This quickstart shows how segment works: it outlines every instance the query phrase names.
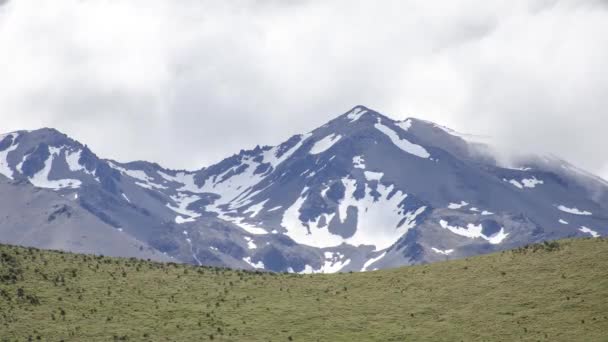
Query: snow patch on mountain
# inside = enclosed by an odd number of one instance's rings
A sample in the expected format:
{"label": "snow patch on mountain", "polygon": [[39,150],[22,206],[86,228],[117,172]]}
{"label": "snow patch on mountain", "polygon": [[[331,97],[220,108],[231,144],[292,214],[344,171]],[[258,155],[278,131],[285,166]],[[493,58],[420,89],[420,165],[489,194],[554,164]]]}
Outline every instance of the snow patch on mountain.
{"label": "snow patch on mountain", "polygon": [[18,172],[23,173],[22,167],[25,161],[27,160],[28,156],[27,154],[24,154],[21,161],[17,164],[15,168]]}
{"label": "snow patch on mountain", "polygon": [[19,134],[7,134],[0,137],[0,142],[4,140],[9,135],[12,137],[12,145],[3,151],[0,151],[0,174],[2,174],[10,179],[13,179],[13,170],[11,170],[8,164],[7,158],[9,153],[17,149],[19,144],[15,142]]}
{"label": "snow patch on mountain", "polygon": [[520,181],[513,179],[509,180],[509,183],[520,189],[529,188],[534,188],[538,185],[544,184],[544,181],[542,180],[537,179],[536,177],[531,177],[533,178],[529,178],[521,179]]}
{"label": "snow patch on mountain", "polygon": [[381,259],[386,255],[386,252],[384,252],[377,256],[378,257],[371,258],[365,262],[361,270],[362,272],[367,271],[368,267],[370,266]]}
{"label": "snow patch on mountain", "polygon": [[570,208],[563,205],[560,205],[557,207],[560,211],[575,215],[588,216],[592,215],[592,213],[588,211],[584,210],[580,210],[577,208]]}
{"label": "snow patch on mountain", "polygon": [[108,161],[109,166],[118,171],[122,174],[131,178],[136,179],[135,184],[141,187],[152,190],[159,189],[164,190],[169,188],[155,182],[154,178],[150,177],[145,171],[141,170],[133,170],[127,169],[116,164]]}
{"label": "snow patch on mountain", "polygon": [[450,255],[455,250],[451,249],[443,250],[433,247],[430,249],[436,253],[444,255]]}
{"label": "snow patch on mountain", "polygon": [[176,223],[180,224],[188,222],[193,222],[197,218],[202,215],[194,211],[188,209],[188,206],[193,203],[200,199],[200,197],[195,195],[190,195],[179,193],[176,195],[170,198],[177,204],[177,208],[169,203],[165,204],[168,208],[179,214],[175,219]]}
{"label": "snow patch on mountain", "polygon": [[[221,197],[214,203],[217,206],[228,203],[235,199],[260,182],[264,177],[264,175],[254,173],[258,164],[252,158],[248,156],[243,158],[242,163],[227,170],[223,173],[212,177],[206,180],[201,190],[204,192],[215,193]],[[237,174],[230,176],[231,173],[235,173],[240,168],[244,166],[245,164],[245,170]],[[242,206],[247,204],[245,199],[238,203]]]}
{"label": "snow patch on mountain", "polygon": [[307,192],[303,191],[301,196],[285,212],[281,224],[287,231],[288,236],[298,243],[319,248],[335,247],[343,243],[350,244],[354,246],[367,245],[373,245],[378,250],[386,249],[416,224],[416,218],[425,211],[427,207],[423,206],[405,213],[401,206],[407,195],[401,191],[393,191],[395,186],[378,184],[375,190],[365,183],[365,194],[363,198],[356,199],[355,193],[357,189],[356,180],[343,177],[342,182],[345,188],[345,196],[339,203],[337,219],[342,223],[346,221],[349,208],[356,208],[356,229],[353,236],[347,238],[331,233],[327,225],[320,226],[322,216],[324,222],[331,222],[335,214],[322,214],[311,221],[303,223],[300,219],[300,211],[308,196]]}
{"label": "snow patch on mountain", "polygon": [[326,273],[334,273],[338,272],[345,267],[350,264],[351,260],[349,259],[344,260],[345,256],[338,252],[324,252],[324,264],[318,269],[314,269],[309,265],[305,265],[305,269],[299,273],[303,274]]}
{"label": "snow patch on mountain", "polygon": [[188,244],[190,248],[190,252],[193,258],[199,266],[202,266],[203,264],[198,258],[193,246],[192,241],[188,236],[188,232],[187,231],[183,231],[183,235],[187,236],[186,237],[186,239],[185,239]]}
{"label": "snow patch on mountain", "polygon": [[384,173],[380,172],[365,171],[364,174],[367,180],[372,181],[380,181],[381,179],[384,175]]}
{"label": "snow patch on mountain", "polygon": [[78,171],[85,168],[83,166],[79,164],[79,160],[81,155],[82,150],[78,150],[74,152],[67,152],[66,155],[66,161],[71,172],[72,171]]}
{"label": "snow patch on mountain", "polygon": [[253,218],[257,216],[264,207],[265,203],[269,202],[268,201],[268,199],[254,205],[252,205],[245,211],[244,212],[245,214],[250,213],[251,213],[250,217]]}
{"label": "snow patch on mountain", "polygon": [[396,122],[396,125],[402,129],[407,132],[411,127],[412,123],[412,121],[413,120],[409,119],[404,120],[406,121]]}
{"label": "snow patch on mountain", "polygon": [[593,237],[596,238],[600,237],[600,234],[597,232],[591,229],[584,226],[581,226],[579,229],[581,232],[589,234]]}
{"label": "snow patch on mountain", "polygon": [[351,123],[356,121],[368,111],[356,106],[351,112],[347,114],[347,118],[351,120],[350,121]]}
{"label": "snow patch on mountain", "polygon": [[406,152],[421,158],[427,159],[431,156],[424,147],[412,143],[406,139],[402,138],[393,130],[387,126],[383,125],[380,119],[378,119],[378,123],[375,124],[375,128],[381,132],[388,136],[392,143],[405,152]]}
{"label": "snow patch on mountain", "polygon": [[520,189],[523,189],[523,186],[519,181],[512,179],[508,181],[510,182],[508,183],[510,183],[514,186]]}
{"label": "snow patch on mountain", "polygon": [[130,170],[123,167],[117,165],[111,162],[108,162],[109,166],[117,170],[122,174],[142,181],[147,183],[153,180],[152,178],[147,175],[144,171],[140,170]]}
{"label": "snow patch on mountain", "polygon": [[156,172],[164,179],[168,181],[178,183],[182,185],[177,191],[197,193],[201,193],[203,192],[201,188],[195,184],[194,177],[194,173],[184,172],[177,172],[175,176],[173,176],[161,171]]}
{"label": "snow patch on mountain", "polygon": [[94,175],[94,171],[92,172],[88,170],[82,165],[78,162],[80,161],[82,151],[83,150],[79,149],[78,150],[70,152],[66,152],[65,159],[67,163],[70,170],[71,171],[76,172],[81,171],[90,175]]}
{"label": "snow patch on mountain", "polygon": [[320,248],[333,247],[341,244],[343,240],[340,236],[330,233],[327,225],[320,227],[319,225],[320,217],[325,215],[326,222],[336,214],[329,215],[323,214],[318,217],[316,221],[304,223],[300,220],[300,210],[308,197],[301,195],[284,213],[281,224],[286,230],[285,234],[297,243]]}
{"label": "snow patch on mountain", "polygon": [[449,203],[448,208],[454,210],[459,209],[465,206],[469,205],[469,203],[464,201],[459,202],[461,203]]}
{"label": "snow patch on mountain", "polygon": [[261,162],[250,156],[244,156],[239,164],[232,167],[221,174],[213,176],[205,180],[204,184],[200,190],[202,192],[218,194],[220,198],[207,208],[219,214],[224,214],[220,206],[230,203],[230,209],[240,208],[251,203],[250,199],[262,190],[253,191],[253,187],[269,175],[268,173],[255,173],[257,167],[263,163],[269,163],[273,169],[302,147],[303,143],[313,134],[309,133],[300,136],[298,143],[280,156],[277,156],[279,150],[279,146],[267,150],[263,152],[263,157]]}
{"label": "snow patch on mountain", "polygon": [[279,157],[277,155],[280,149],[280,145],[272,148],[264,152],[263,157],[265,163],[269,163],[273,168],[275,168],[290,157],[297,151],[301,148],[305,141],[307,141],[313,134],[309,132],[305,134],[299,135],[299,139],[298,143],[285,152]]}
{"label": "snow patch on mountain", "polygon": [[319,154],[328,150],[339,141],[342,137],[341,135],[337,135],[332,133],[324,138],[316,142],[311,148],[309,153],[314,155]]}
{"label": "snow patch on mountain", "polygon": [[354,236],[347,239],[347,243],[357,246],[362,245],[374,245],[378,251],[389,247],[402,235],[415,226],[415,219],[427,208],[423,206],[414,211],[404,213],[400,206],[408,195],[399,190],[393,192],[395,186],[391,185],[378,184],[376,192],[380,195],[376,198],[368,184],[365,184],[365,196],[358,200],[355,195],[357,188],[357,180],[343,177],[342,182],[346,189],[344,198],[339,204],[338,217],[343,224],[347,218],[348,208],[353,207],[357,208],[357,229]]}
{"label": "snow patch on mountain", "polygon": [[487,241],[492,244],[498,244],[502,242],[509,234],[504,232],[504,228],[501,227],[500,231],[496,233],[491,236],[487,236],[482,233],[483,229],[482,224],[474,225],[476,224],[468,224],[466,228],[455,225],[453,226],[449,224],[446,220],[440,220],[440,226],[445,229],[447,229],[453,233],[461,236],[474,239],[477,238],[481,238]]}
{"label": "snow patch on mountain", "polygon": [[531,177],[533,178],[526,179],[522,179],[522,183],[524,187],[531,188],[535,188],[537,184],[538,185],[544,184],[544,181],[542,180],[537,179],[536,177]]}
{"label": "snow patch on mountain", "polygon": [[245,258],[241,259],[251,266],[256,269],[263,269],[265,268],[264,264],[261,260],[256,263],[253,262],[251,258],[252,257],[243,257]]}
{"label": "snow patch on mountain", "polygon": [[246,240],[248,247],[248,249],[256,249],[257,247],[257,246],[251,237],[245,236],[244,237],[245,241]]}
{"label": "snow patch on mountain", "polygon": [[354,157],[353,158],[353,164],[354,168],[361,169],[365,169],[366,167],[364,159],[362,156],[356,156]]}
{"label": "snow patch on mountain", "polygon": [[[214,211],[219,219],[230,222],[234,224],[250,234],[255,235],[264,235],[269,234],[267,230],[250,223],[244,222],[244,218],[240,217],[231,216],[224,213],[220,210]],[[205,207],[210,209],[210,206]]]}
{"label": "snow patch on mountain", "polygon": [[559,219],[559,223],[562,224],[566,225],[570,223],[562,219]]}
{"label": "snow patch on mountain", "polygon": [[130,199],[129,199],[125,193],[123,193],[121,194],[124,199],[128,202],[131,203]]}
{"label": "snow patch on mountain", "polygon": [[53,180],[49,179],[49,175],[51,171],[53,162],[62,152],[62,148],[49,147],[49,151],[50,155],[45,162],[44,168],[31,177],[29,178],[31,183],[36,187],[45,188],[56,190],[67,188],[75,189],[81,187],[81,181],[76,179],[67,179]]}
{"label": "snow patch on mountain", "polygon": [[323,266],[315,273],[335,273],[339,271],[343,268],[350,264],[351,260],[349,259],[344,260],[345,256],[337,251],[336,253],[330,252],[325,252],[324,254],[325,258],[325,262]]}

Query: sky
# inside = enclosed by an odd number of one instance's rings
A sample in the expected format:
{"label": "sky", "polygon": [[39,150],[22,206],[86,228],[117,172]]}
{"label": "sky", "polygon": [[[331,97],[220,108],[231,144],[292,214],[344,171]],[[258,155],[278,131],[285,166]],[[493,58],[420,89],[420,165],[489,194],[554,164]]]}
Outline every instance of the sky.
{"label": "sky", "polygon": [[0,0],[0,132],[51,126],[88,145],[101,157],[122,161],[149,160],[171,168],[199,169],[243,149],[280,143],[292,135],[310,131],[360,103],[397,120],[415,116],[464,132],[493,136],[503,150],[553,153],[608,180],[608,0],[452,1],[379,1],[235,0],[217,1],[195,0],[53,0]]}

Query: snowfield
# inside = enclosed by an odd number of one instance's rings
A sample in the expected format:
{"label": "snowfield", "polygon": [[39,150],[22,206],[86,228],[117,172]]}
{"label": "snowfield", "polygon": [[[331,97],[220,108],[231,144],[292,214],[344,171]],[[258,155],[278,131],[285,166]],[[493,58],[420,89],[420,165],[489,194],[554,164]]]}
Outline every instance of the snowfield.
{"label": "snowfield", "polygon": [[588,216],[592,215],[592,213],[588,211],[582,210],[577,209],[579,208],[569,208],[563,205],[560,205],[557,207],[560,211],[575,215]]}
{"label": "snowfield", "polygon": [[355,107],[351,112],[347,114],[347,118],[351,120],[350,121],[351,123],[356,121],[360,119],[361,117],[362,116],[367,113],[367,110],[361,109],[363,108]]}
{"label": "snowfield", "polygon": [[76,179],[65,179],[53,180],[49,179],[49,174],[50,174],[53,162],[62,152],[62,148],[49,147],[50,154],[45,163],[44,168],[30,178],[30,182],[35,186],[42,188],[46,188],[56,190],[67,188],[75,189],[81,187],[81,181]]}
{"label": "snowfield", "polygon": [[[400,208],[400,204],[407,198],[407,194],[397,190],[393,192],[395,186],[378,184],[376,190],[380,197],[375,198],[372,189],[365,183],[365,196],[360,199],[356,199],[354,194],[357,188],[356,180],[343,177],[342,182],[346,189],[344,198],[340,201],[337,213],[323,214],[317,217],[315,221],[309,222],[301,222],[300,217],[301,208],[308,198],[306,194],[301,195],[284,214],[281,225],[287,230],[286,234],[298,243],[319,248],[334,247],[344,243],[350,244],[354,246],[365,245],[374,245],[377,251],[388,248],[410,229],[415,227],[416,218],[426,210],[425,205],[413,211],[405,212]],[[348,208],[356,208],[356,217],[357,227],[353,236],[346,238],[330,233],[327,224],[321,225],[322,221],[329,223],[336,218],[343,224],[348,217]]]}
{"label": "snowfield", "polygon": [[378,123],[374,125],[378,130],[386,135],[392,142],[396,146],[405,152],[406,152],[415,156],[426,159],[430,157],[430,155],[424,147],[412,143],[406,139],[402,138],[393,130],[387,126],[383,125],[380,119],[378,119]]}
{"label": "snowfield", "polygon": [[448,208],[454,210],[459,209],[465,206],[469,205],[470,204],[464,201],[459,202],[461,203],[449,203]]}
{"label": "snowfield", "polygon": [[316,155],[324,152],[328,150],[338,142],[343,137],[340,135],[331,134],[316,142],[312,147],[310,151],[310,154]]}
{"label": "snowfield", "polygon": [[368,270],[368,267],[380,260],[386,255],[386,252],[384,252],[378,256],[374,258],[372,258],[367,261],[366,261],[361,270],[363,272]]}
{"label": "snowfield", "polygon": [[582,232],[590,235],[595,238],[600,237],[600,234],[597,232],[591,229],[584,226],[583,226],[578,229]]}
{"label": "snowfield", "polygon": [[440,226],[445,229],[447,229],[453,233],[461,236],[473,239],[479,238],[483,239],[487,241],[491,244],[500,244],[509,234],[504,232],[504,228],[501,228],[501,230],[495,234],[491,236],[485,236],[482,232],[483,229],[482,224],[474,225],[476,224],[468,224],[467,227],[453,226],[449,224],[446,220],[440,220]]}
{"label": "snowfield", "polygon": [[450,255],[454,251],[453,249],[443,250],[434,247],[430,248],[436,253],[444,255]]}
{"label": "snowfield", "polygon": [[544,184],[544,181],[540,180],[535,177],[530,178],[522,179],[520,181],[513,179],[509,180],[509,183],[520,189],[529,188],[534,188],[538,185]]}
{"label": "snowfield", "polygon": [[13,170],[9,169],[7,158],[9,153],[17,149],[19,144],[14,142],[16,138],[17,140],[18,134],[8,134],[0,137],[0,141],[4,141],[5,137],[11,135],[13,140],[12,145],[5,150],[0,152],[0,174],[4,175],[10,179],[13,179]]}

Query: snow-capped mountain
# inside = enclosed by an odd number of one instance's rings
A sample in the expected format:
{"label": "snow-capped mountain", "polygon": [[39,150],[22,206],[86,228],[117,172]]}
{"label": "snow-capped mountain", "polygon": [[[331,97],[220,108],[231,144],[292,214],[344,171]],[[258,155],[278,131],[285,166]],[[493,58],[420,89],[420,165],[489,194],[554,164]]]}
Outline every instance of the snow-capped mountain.
{"label": "snow-capped mountain", "polygon": [[[476,255],[551,239],[606,235],[608,231],[608,183],[555,157],[524,156],[518,164],[506,167],[495,160],[491,147],[473,138],[423,120],[413,119],[395,121],[363,106],[358,106],[309,133],[294,136],[278,146],[257,147],[232,156],[215,165],[195,171],[170,170],[149,162],[122,163],[98,158],[89,148],[52,129],[14,132],[0,136],[0,183],[7,190],[0,194],[4,218],[0,226],[0,241],[71,250],[83,245],[90,252],[120,255],[148,254],[155,258],[201,264],[304,273],[369,270]],[[59,200],[60,208],[80,215],[62,215],[62,226],[83,230],[78,241],[53,235],[53,244],[32,237],[49,231],[45,226],[56,221],[53,207]],[[9,193],[18,193],[26,199],[38,192],[54,198],[33,207],[11,200]],[[91,229],[93,220],[106,233],[104,243],[90,243]],[[131,241],[130,247],[110,248],[112,240]],[[49,222],[31,221],[30,217],[44,217]],[[18,228],[29,224],[35,231]]]}

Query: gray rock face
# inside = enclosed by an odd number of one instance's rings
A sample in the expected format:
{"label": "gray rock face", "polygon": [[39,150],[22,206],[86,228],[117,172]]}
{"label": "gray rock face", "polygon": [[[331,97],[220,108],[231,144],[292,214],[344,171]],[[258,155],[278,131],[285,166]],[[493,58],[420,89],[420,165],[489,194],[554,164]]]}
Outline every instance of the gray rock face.
{"label": "gray rock face", "polygon": [[309,133],[292,137],[282,144],[243,150],[217,164],[195,171],[170,170],[146,161],[123,163],[99,158],[85,146],[52,129],[15,132],[0,136],[1,212],[0,241],[83,252],[168,259],[197,264],[308,273],[317,272],[362,271],[458,258],[502,250],[551,239],[608,235],[608,183],[554,157],[521,156],[517,164],[506,167],[494,159],[492,147],[432,123],[415,119],[397,122],[363,106],[358,106]]}

